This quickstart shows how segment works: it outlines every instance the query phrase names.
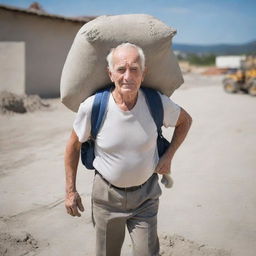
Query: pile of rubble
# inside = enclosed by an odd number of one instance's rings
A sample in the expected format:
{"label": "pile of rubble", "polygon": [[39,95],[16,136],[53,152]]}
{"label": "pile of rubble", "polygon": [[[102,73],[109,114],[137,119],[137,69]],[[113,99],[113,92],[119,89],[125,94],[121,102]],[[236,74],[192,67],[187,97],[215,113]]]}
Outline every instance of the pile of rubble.
{"label": "pile of rubble", "polygon": [[6,114],[14,112],[17,113],[22,113],[33,112],[39,110],[45,110],[49,108],[50,104],[43,102],[43,100],[37,95],[19,95],[9,92],[5,91],[1,91],[3,92],[0,92],[0,114]]}
{"label": "pile of rubble", "polygon": [[12,235],[8,233],[0,233],[0,255],[3,256],[25,255],[36,255],[35,251],[39,249],[39,245],[37,241],[33,238],[31,234],[25,232],[21,232],[14,235]]}
{"label": "pile of rubble", "polygon": [[161,250],[160,253],[161,256],[215,256],[231,256],[231,252],[223,249],[219,249],[210,247],[204,244],[200,244],[196,242],[187,239],[181,236],[176,234],[172,235],[162,234],[160,237]]}

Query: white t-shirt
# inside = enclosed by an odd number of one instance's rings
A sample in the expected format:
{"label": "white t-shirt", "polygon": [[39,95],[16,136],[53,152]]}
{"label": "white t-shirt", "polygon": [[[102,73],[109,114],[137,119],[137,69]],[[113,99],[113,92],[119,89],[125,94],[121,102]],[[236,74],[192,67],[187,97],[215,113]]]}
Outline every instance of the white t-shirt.
{"label": "white t-shirt", "polygon": [[[136,186],[142,184],[152,175],[159,160],[158,156],[156,143],[157,135],[157,129],[146,102],[143,92],[139,90],[137,101],[134,107],[128,111],[121,110],[115,102],[111,93],[106,112],[105,118],[97,135],[95,146],[95,158],[93,165],[97,171],[101,173],[104,178],[114,185],[120,187],[125,187]],[[91,125],[91,113],[94,96],[91,96],[81,103],[73,125],[73,127],[78,137],[80,142],[84,142],[90,137]],[[164,119],[163,123],[165,127],[171,127],[175,126],[179,116],[180,111],[180,107],[170,100],[167,96],[160,94],[163,103],[164,113]]]}

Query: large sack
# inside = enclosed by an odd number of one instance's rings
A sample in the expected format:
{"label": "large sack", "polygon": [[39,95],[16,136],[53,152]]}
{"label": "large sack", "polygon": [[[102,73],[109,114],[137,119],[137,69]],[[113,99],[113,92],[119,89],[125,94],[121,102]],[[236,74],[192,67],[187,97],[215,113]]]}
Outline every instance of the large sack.
{"label": "large sack", "polygon": [[62,72],[61,83],[61,100],[67,107],[76,112],[81,102],[88,97],[93,94],[96,90],[105,86],[111,82],[108,76],[106,68],[107,64],[106,57],[111,48],[115,47],[121,43],[128,42],[138,45],[143,49],[146,57],[146,64],[148,71],[142,85],[157,89],[168,96],[183,83],[182,75],[176,58],[171,49],[171,39],[177,32],[159,20],[151,16],[143,14],[131,14],[129,15],[105,16],[101,16],[87,23],[78,31],[68,55]]}

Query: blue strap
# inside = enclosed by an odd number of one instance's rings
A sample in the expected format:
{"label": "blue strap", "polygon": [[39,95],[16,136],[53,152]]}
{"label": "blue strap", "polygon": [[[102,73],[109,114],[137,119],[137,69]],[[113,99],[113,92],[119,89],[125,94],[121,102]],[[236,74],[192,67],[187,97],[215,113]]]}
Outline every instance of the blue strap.
{"label": "blue strap", "polygon": [[110,92],[111,87],[107,87],[109,88],[105,88],[96,92],[92,108],[91,119],[91,135],[95,140],[98,133],[102,123],[106,110],[109,98]]}
{"label": "blue strap", "polygon": [[146,87],[141,87],[142,90],[145,96],[147,104],[151,113],[153,119],[157,127],[158,134],[162,135],[162,131],[161,128],[163,124],[163,119],[164,115],[163,106],[161,98],[159,94],[156,90]]}

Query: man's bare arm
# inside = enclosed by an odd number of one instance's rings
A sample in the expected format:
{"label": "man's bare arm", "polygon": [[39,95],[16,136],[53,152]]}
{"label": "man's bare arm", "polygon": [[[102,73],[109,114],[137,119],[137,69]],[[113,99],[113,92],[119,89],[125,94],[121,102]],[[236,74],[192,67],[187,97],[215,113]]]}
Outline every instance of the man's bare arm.
{"label": "man's bare arm", "polygon": [[171,162],[173,157],[175,153],[182,143],[186,137],[192,123],[192,119],[190,115],[183,109],[181,107],[181,111],[177,122],[175,128],[171,142],[169,147],[165,153],[160,159],[155,171],[160,174],[165,174],[170,172]]}
{"label": "man's bare arm", "polygon": [[77,169],[79,160],[81,144],[79,141],[77,136],[74,130],[72,130],[72,132],[67,144],[65,154],[65,161],[66,183],[66,197],[65,204],[68,215],[69,214],[72,216],[76,216],[80,217],[81,215],[78,210],[79,209],[80,211],[84,211],[84,207],[83,207],[81,199],[76,189],[76,181]]}

